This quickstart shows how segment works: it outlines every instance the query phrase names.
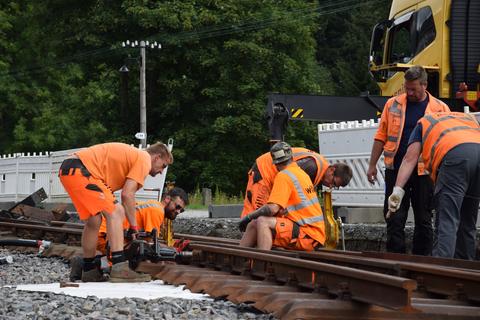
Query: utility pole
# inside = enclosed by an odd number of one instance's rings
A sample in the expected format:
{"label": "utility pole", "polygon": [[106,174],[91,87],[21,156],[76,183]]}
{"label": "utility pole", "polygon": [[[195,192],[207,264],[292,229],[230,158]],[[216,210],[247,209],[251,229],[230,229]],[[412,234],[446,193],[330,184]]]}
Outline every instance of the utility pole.
{"label": "utility pole", "polygon": [[[150,48],[154,49],[156,48],[161,49],[161,44],[157,43],[156,41],[152,43],[148,41],[142,40],[140,42],[136,40],[132,41],[126,40],[128,41],[122,42],[122,47],[140,48],[140,55],[139,59],[140,69],[140,89],[139,87],[140,95],[140,131],[134,136],[140,140],[142,148],[146,149],[147,143],[147,124],[146,101],[146,48]],[[121,70],[126,70],[128,73],[128,67],[127,69],[125,65]]]}

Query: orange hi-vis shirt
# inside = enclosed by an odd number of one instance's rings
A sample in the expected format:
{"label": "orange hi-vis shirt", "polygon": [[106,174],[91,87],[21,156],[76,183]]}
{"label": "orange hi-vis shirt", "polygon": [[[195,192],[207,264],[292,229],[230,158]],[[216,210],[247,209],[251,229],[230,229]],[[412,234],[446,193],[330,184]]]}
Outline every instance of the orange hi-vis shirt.
{"label": "orange hi-vis shirt", "polygon": [[112,191],[116,191],[122,189],[125,183],[127,178],[134,180],[142,187],[145,179],[149,173],[151,168],[151,158],[148,152],[141,150],[123,143],[105,143],[92,146],[81,150],[75,153],[80,159],[89,172],[96,178],[103,181]]}
{"label": "orange hi-vis shirt", "polygon": [[[317,173],[315,178],[312,182],[316,185],[318,185],[322,179],[329,165],[325,158],[319,154],[309,150],[305,148],[295,147],[292,150],[293,161],[297,161],[303,159],[307,157],[312,157],[316,161],[317,167]],[[274,179],[278,172],[275,165],[273,164],[272,159],[270,152],[267,152],[256,159],[256,163],[263,180],[267,183],[268,186],[272,187]]]}
{"label": "orange hi-vis shirt", "polygon": [[269,198],[268,203],[275,203],[287,211],[285,217],[296,223],[303,229],[306,234],[323,245],[325,241],[325,227],[323,213],[314,187],[308,175],[293,161],[283,170],[278,173],[275,178],[272,191]]}
{"label": "orange hi-vis shirt", "polygon": [[[157,229],[158,236],[162,225],[164,220],[164,207],[162,203],[158,201],[154,200],[150,200],[143,202],[137,202],[135,207],[136,211],[136,220],[138,228],[143,231],[147,232],[151,232],[153,229]],[[102,217],[102,221],[99,232],[104,234],[107,232],[106,227],[106,219]],[[128,219],[125,219],[123,225],[123,230],[128,230],[130,226]]]}
{"label": "orange hi-vis shirt", "polygon": [[480,126],[474,115],[456,112],[449,113],[436,113],[425,116],[418,121],[422,126],[422,156],[425,166],[430,173],[431,178],[435,182],[438,168],[446,154],[452,149],[460,144],[471,143],[475,143],[480,144]]}

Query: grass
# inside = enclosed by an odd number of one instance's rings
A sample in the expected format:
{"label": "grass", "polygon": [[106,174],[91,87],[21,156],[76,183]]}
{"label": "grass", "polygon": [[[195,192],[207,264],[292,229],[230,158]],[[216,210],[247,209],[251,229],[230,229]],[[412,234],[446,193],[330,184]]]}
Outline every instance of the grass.
{"label": "grass", "polygon": [[[220,190],[216,187],[214,192],[212,192],[212,200],[211,204],[216,205],[235,204],[239,204],[243,203],[244,198],[242,193],[238,196],[229,196],[225,193]],[[188,209],[196,209],[198,210],[203,209],[207,209],[209,206],[204,204],[204,200],[200,189],[197,185],[193,193],[189,194],[189,202]]]}

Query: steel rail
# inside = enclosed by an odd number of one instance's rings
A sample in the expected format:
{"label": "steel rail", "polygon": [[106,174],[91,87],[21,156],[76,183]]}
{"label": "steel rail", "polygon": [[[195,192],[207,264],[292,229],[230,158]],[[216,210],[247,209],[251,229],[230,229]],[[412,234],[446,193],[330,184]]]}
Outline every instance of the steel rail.
{"label": "steel rail", "polygon": [[71,228],[55,227],[36,224],[13,223],[7,222],[0,222],[0,227],[2,227],[12,229],[21,229],[39,231],[68,234],[75,235],[80,235],[82,234],[82,230],[75,228]]}
{"label": "steel rail", "polygon": [[202,257],[197,263],[202,264],[220,266],[238,270],[239,263],[243,268],[243,273],[250,272],[252,276],[267,279],[272,278],[281,283],[290,283],[295,282],[304,287],[319,288],[337,296],[348,294],[353,300],[409,312],[413,311],[411,304],[412,293],[416,288],[416,282],[410,279],[382,274],[318,262],[303,260],[271,254],[260,253],[240,248],[234,249],[198,244],[192,244],[192,248],[200,252],[196,257]]}

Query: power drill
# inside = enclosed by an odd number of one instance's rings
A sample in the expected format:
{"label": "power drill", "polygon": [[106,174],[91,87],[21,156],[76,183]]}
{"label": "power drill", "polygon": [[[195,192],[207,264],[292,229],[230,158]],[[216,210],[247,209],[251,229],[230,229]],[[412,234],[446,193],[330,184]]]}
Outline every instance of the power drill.
{"label": "power drill", "polygon": [[125,246],[124,251],[125,257],[129,262],[131,269],[136,269],[141,261],[149,261],[154,262],[167,261],[185,264],[189,263],[192,257],[192,252],[185,251],[183,252],[177,252],[176,248],[162,246],[159,241],[157,229],[154,229],[150,232],[140,232],[136,234],[136,239],[131,241]]}

